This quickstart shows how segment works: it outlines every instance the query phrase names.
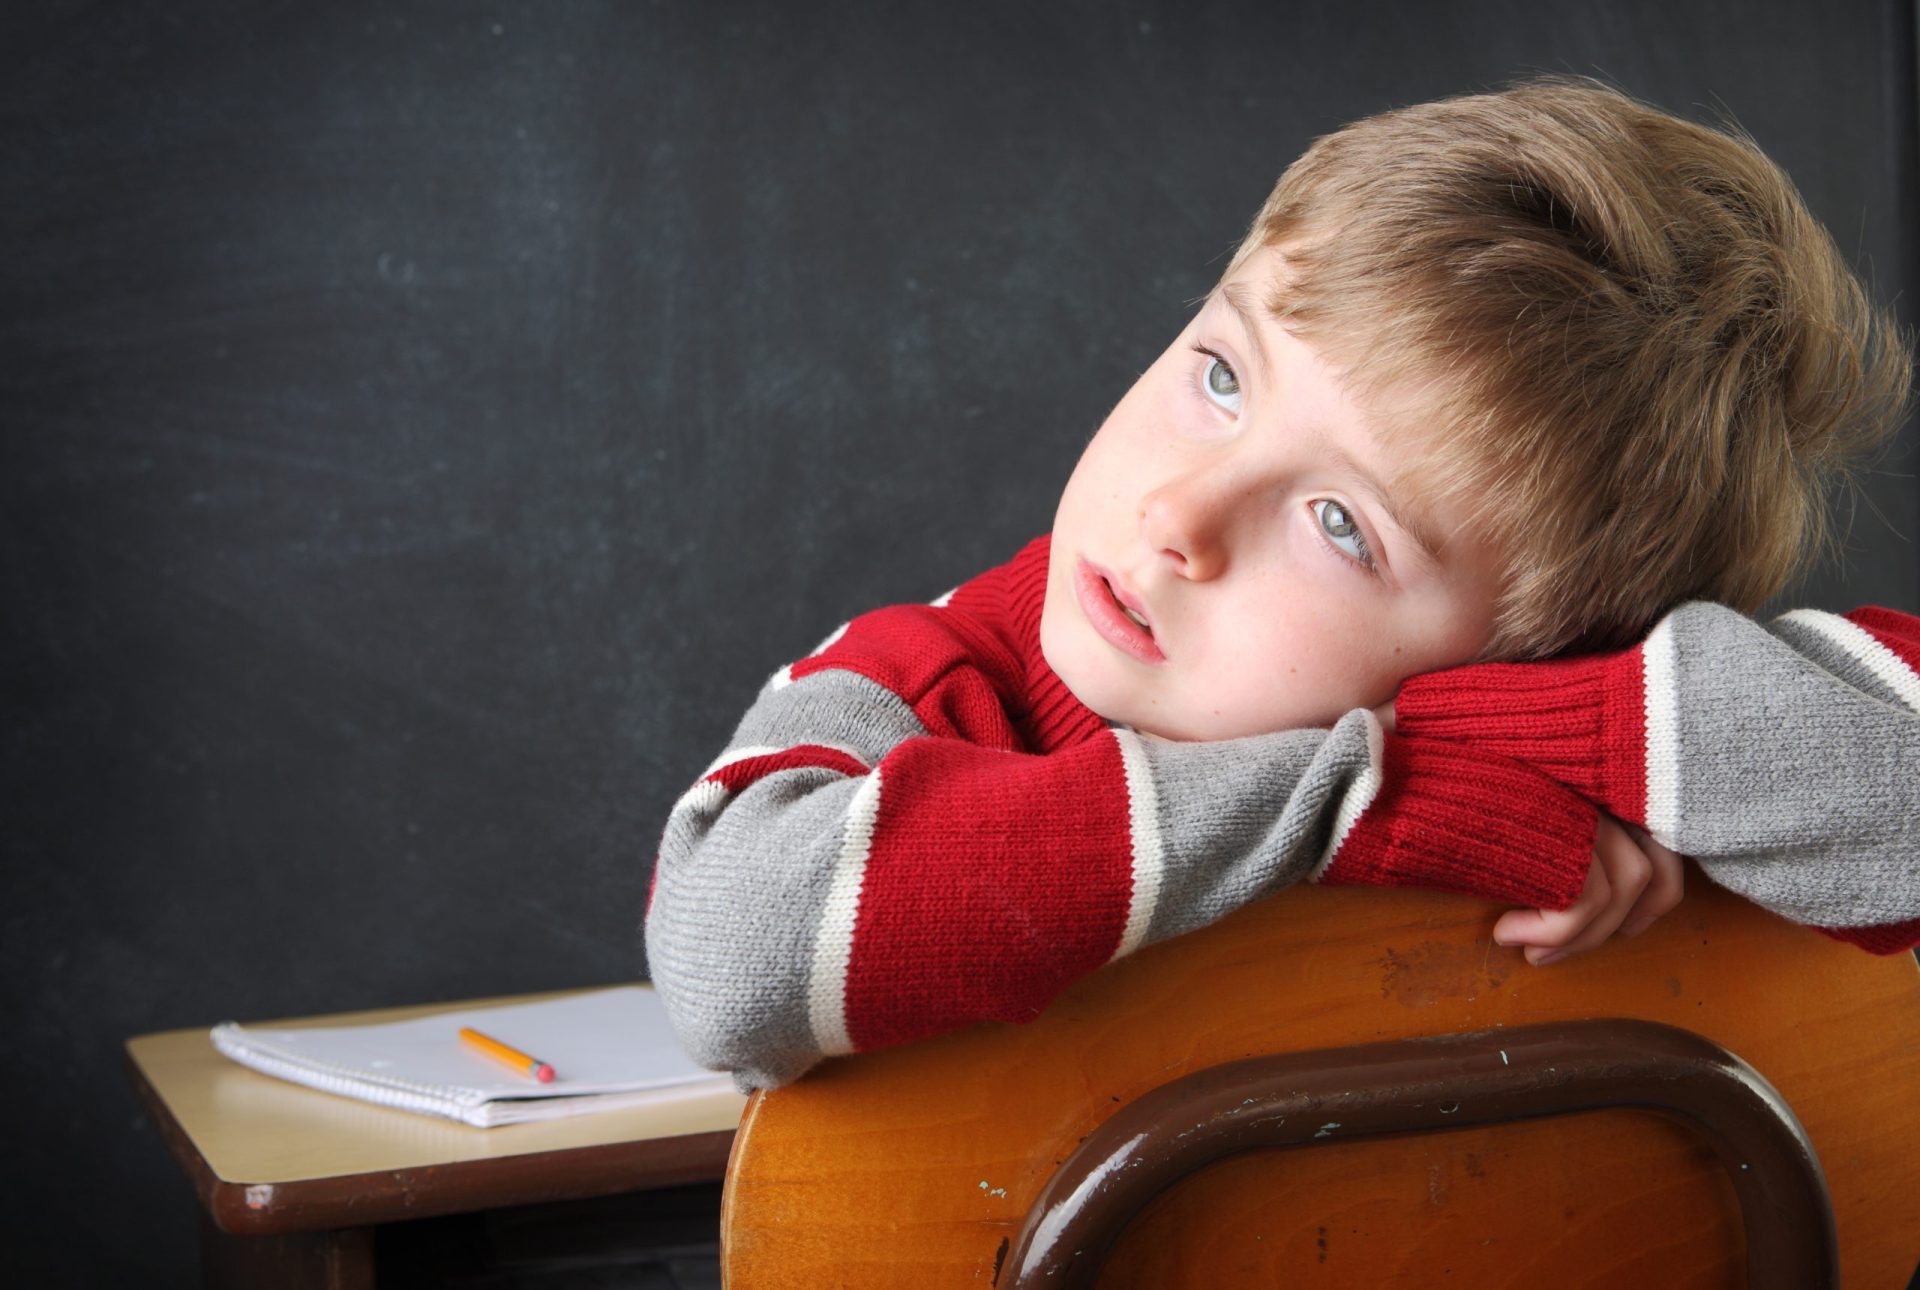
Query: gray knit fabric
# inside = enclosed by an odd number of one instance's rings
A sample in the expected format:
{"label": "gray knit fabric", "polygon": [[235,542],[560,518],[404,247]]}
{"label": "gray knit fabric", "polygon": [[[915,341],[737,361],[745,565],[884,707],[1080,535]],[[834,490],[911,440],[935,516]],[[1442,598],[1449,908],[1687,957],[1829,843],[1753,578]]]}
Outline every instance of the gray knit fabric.
{"label": "gray knit fabric", "polygon": [[1719,605],[1696,603],[1670,614],[1679,810],[1668,846],[1695,858],[1710,879],[1797,922],[1837,929],[1880,925],[1920,919],[1920,718],[1881,676],[1803,620],[1781,619],[1764,626]]}
{"label": "gray knit fabric", "polygon": [[[743,1089],[787,1083],[825,1055],[814,1040],[807,1014],[808,972],[832,873],[842,851],[848,807],[863,782],[826,769],[791,769],[764,776],[716,810],[701,809],[695,790],[674,810],[662,840],[646,942],[652,981],[693,1058],[716,1069],[733,1069]],[[1378,727],[1370,713],[1356,710],[1331,730],[1287,732],[1220,743],[1175,743],[1143,738],[1138,743],[1158,795],[1163,861],[1162,886],[1142,945],[1203,926],[1252,901],[1305,878],[1323,858],[1337,812],[1371,762],[1370,741]],[[881,685],[850,671],[825,670],[786,685],[770,683],[739,725],[728,751],[813,743],[845,748],[872,766],[898,743],[927,733],[909,708]]]}
{"label": "gray knit fabric", "polygon": [[[1783,619],[1764,626],[1716,605],[1689,605],[1669,616],[1665,630],[1666,756],[1674,792],[1666,844],[1693,857],[1712,880],[1798,922],[1854,929],[1920,919],[1920,713],[1896,684],[1900,668],[1875,670],[1807,620]],[[806,1007],[813,951],[859,778],[817,768],[766,775],[732,798],[689,792],[665,829],[647,935],[653,983],[696,1059],[735,1072],[742,1088],[778,1085],[796,1077],[822,1057]],[[1376,729],[1371,714],[1356,710],[1330,730],[1296,731],[1216,743],[1176,743],[1120,734],[1152,783],[1160,851],[1159,890],[1141,944],[1188,932],[1309,875],[1326,854],[1343,804],[1364,782]],[[828,669],[794,682],[775,676],[740,723],[728,751],[824,743],[873,766],[902,741],[927,734],[913,710],[884,687],[852,672]],[[1649,711],[1659,673],[1649,664]]]}
{"label": "gray knit fabric", "polygon": [[1165,867],[1160,895],[1144,943],[1151,943],[1210,924],[1235,909],[1304,878],[1323,857],[1331,839],[1334,813],[1358,774],[1367,768],[1370,715],[1355,711],[1331,731],[1297,731],[1211,743],[1182,743],[1143,739],[1142,746],[1158,799]]}

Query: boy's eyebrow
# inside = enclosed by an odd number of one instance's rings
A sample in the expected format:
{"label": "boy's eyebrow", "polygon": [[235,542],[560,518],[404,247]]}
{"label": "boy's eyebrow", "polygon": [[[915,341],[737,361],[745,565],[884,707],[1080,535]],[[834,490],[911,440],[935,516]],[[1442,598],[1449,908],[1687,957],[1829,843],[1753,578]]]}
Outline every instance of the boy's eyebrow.
{"label": "boy's eyebrow", "polygon": [[1368,493],[1399,529],[1407,535],[1413,544],[1413,553],[1417,560],[1436,571],[1442,567],[1439,555],[1440,544],[1432,528],[1418,512],[1411,508],[1403,510],[1395,506],[1390,493],[1380,481],[1359,462],[1338,445],[1327,442],[1322,435],[1320,442],[1325,454],[1335,468],[1352,478]]}
{"label": "boy's eyebrow", "polygon": [[1271,369],[1265,345],[1253,320],[1254,303],[1250,290],[1242,284],[1230,283],[1222,286],[1221,295],[1233,309],[1245,331],[1258,360],[1262,382],[1269,383],[1271,379]]}
{"label": "boy's eyebrow", "polygon": [[[1322,438],[1322,443],[1332,464],[1360,484],[1399,529],[1411,539],[1415,560],[1434,570],[1442,568],[1438,553],[1440,545],[1432,528],[1415,510],[1397,508],[1385,486],[1348,453]],[[1253,320],[1254,300],[1251,290],[1244,284],[1228,283],[1221,286],[1221,295],[1232,308],[1244,328],[1258,360],[1263,383],[1271,383],[1271,368],[1265,345]]]}

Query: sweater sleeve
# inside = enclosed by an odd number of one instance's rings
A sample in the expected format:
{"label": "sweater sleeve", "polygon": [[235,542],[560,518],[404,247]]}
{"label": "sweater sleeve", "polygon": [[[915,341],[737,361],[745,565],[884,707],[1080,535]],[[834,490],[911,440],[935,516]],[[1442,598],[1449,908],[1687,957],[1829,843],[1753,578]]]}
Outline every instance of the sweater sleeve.
{"label": "sweater sleeve", "polygon": [[1763,625],[1722,606],[1694,602],[1665,617],[1641,645],[1613,654],[1525,664],[1482,664],[1411,679],[1396,700],[1396,728],[1412,737],[1449,739],[1527,762],[1621,817],[1643,825],[1665,846],[1695,858],[1709,878],[1785,916],[1881,954],[1920,945],[1920,619],[1875,607],[1842,616],[1800,609]]}
{"label": "sweater sleeve", "polygon": [[1029,1021],[1070,982],[1138,947],[1205,925],[1249,902],[1301,879],[1440,887],[1529,904],[1568,905],[1586,880],[1596,815],[1592,806],[1533,769],[1468,747],[1385,734],[1369,712],[1351,712],[1334,727],[1211,743],[1172,743],[1113,728],[1040,754],[998,734],[990,685],[966,665],[939,668],[936,682],[906,696],[859,669],[795,665],[767,683],[721,756],[673,808],[659,849],[645,930],[652,979],[684,1043],[704,1065],[735,1071],[742,1088],[785,1084],[825,1056],[897,1044],[982,1020]]}

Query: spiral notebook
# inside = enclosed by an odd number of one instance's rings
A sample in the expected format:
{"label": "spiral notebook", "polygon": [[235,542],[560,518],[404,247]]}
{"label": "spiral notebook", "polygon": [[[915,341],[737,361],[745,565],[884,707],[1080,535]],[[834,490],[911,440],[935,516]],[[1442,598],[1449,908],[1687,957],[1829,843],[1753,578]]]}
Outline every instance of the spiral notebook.
{"label": "spiral notebook", "polygon": [[[395,1108],[450,1118],[479,1127],[493,1127],[705,1095],[734,1088],[730,1075],[698,1067],[676,1042],[660,1002],[649,987],[619,987],[534,1002],[457,1010],[411,1020],[363,1026],[318,1026],[282,1030],[226,1022],[212,1028],[211,1041],[225,1056],[252,1069],[323,1091]],[[478,1030],[551,1064],[556,1074],[552,1083],[537,1083],[458,1039],[462,1026]]]}

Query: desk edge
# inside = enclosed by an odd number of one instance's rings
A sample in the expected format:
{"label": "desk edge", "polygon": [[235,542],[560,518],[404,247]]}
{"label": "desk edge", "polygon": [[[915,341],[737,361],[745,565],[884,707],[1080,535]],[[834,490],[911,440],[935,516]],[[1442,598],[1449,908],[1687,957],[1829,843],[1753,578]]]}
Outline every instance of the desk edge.
{"label": "desk edge", "polygon": [[233,1183],[216,1175],[149,1080],[129,1041],[123,1053],[136,1091],[172,1155],[186,1173],[207,1214],[221,1231],[237,1235],[262,1235],[362,1226],[518,1205],[578,1199],[722,1179],[735,1136],[735,1129],[603,1144],[460,1162],[457,1171],[441,1165],[266,1184]]}

